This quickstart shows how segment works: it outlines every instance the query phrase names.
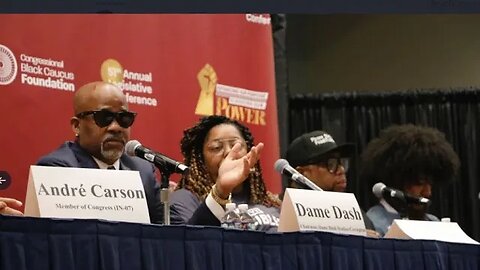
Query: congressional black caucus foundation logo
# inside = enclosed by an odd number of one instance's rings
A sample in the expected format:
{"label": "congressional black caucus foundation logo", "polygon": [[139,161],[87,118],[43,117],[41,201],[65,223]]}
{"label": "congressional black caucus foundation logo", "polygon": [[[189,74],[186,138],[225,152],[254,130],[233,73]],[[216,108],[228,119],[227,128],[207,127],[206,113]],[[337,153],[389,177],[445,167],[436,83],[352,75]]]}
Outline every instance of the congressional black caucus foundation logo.
{"label": "congressional black caucus foundation logo", "polygon": [[15,78],[17,74],[17,63],[14,55],[11,50],[7,47],[1,44],[0,45],[0,85],[7,85],[11,83]]}
{"label": "congressional black caucus foundation logo", "polygon": [[0,190],[4,190],[8,188],[9,187],[11,182],[11,178],[9,174],[5,171],[1,171],[0,169]]}

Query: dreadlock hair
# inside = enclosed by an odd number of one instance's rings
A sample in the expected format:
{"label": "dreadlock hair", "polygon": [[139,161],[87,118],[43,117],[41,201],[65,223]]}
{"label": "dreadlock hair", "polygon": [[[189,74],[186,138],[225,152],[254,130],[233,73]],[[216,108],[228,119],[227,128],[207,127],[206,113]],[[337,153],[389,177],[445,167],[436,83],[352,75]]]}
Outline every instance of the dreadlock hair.
{"label": "dreadlock hair", "polygon": [[458,172],[460,165],[459,158],[447,140],[442,132],[435,128],[406,124],[404,125],[393,125],[381,131],[378,137],[369,142],[361,157],[362,167],[361,165],[360,180],[365,183],[371,183],[371,181],[382,181],[388,186],[402,190],[407,186],[412,184],[416,184],[422,179],[426,179],[432,183],[444,183],[454,179]]}
{"label": "dreadlock hair", "polygon": [[[181,150],[184,157],[184,163],[190,167],[189,172],[183,176],[176,189],[184,188],[192,192],[201,199],[205,199],[211,190],[217,179],[212,179],[207,171],[203,155],[203,146],[208,133],[213,127],[222,124],[234,125],[240,132],[247,145],[247,152],[254,146],[254,139],[251,133],[247,127],[234,120],[228,118],[224,116],[214,116],[202,117],[197,124],[190,128],[184,130],[184,135],[181,141]],[[269,207],[274,206],[280,206],[280,201],[275,195],[266,190],[265,184],[262,175],[262,169],[258,161],[244,183],[249,187],[250,203],[257,204],[262,204]]]}

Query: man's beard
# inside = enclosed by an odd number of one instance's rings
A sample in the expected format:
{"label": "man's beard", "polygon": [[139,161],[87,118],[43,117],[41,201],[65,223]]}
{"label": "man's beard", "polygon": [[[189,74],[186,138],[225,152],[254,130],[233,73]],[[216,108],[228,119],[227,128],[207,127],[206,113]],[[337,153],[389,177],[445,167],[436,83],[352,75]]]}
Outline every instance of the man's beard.
{"label": "man's beard", "polygon": [[123,151],[120,151],[115,149],[105,150],[103,144],[101,144],[101,154],[104,158],[106,160],[115,160],[115,161],[119,159],[123,153]]}

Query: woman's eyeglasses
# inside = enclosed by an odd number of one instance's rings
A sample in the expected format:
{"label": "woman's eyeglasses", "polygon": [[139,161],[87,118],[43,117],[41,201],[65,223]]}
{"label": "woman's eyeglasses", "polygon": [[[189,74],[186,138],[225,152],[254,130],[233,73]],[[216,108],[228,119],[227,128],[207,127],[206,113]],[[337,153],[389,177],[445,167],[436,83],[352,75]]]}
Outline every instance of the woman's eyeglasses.
{"label": "woman's eyeglasses", "polygon": [[242,148],[246,149],[247,148],[247,144],[246,143],[243,139],[237,138],[234,138],[230,139],[226,139],[216,140],[212,142],[207,145],[207,150],[212,153],[216,155],[224,155],[225,151],[231,149],[236,143],[240,143]]}
{"label": "woman's eyeglasses", "polygon": [[135,119],[137,113],[128,111],[111,112],[111,111],[104,109],[101,110],[87,111],[79,113],[75,116],[78,118],[83,118],[89,115],[93,115],[93,118],[97,126],[102,128],[108,126],[115,120],[122,128],[126,128],[130,127],[133,123]]}
{"label": "woman's eyeglasses", "polygon": [[323,167],[327,168],[328,171],[333,174],[336,173],[340,165],[341,166],[343,167],[345,172],[347,172],[349,167],[349,158],[328,158],[328,159],[318,162],[317,164]]}

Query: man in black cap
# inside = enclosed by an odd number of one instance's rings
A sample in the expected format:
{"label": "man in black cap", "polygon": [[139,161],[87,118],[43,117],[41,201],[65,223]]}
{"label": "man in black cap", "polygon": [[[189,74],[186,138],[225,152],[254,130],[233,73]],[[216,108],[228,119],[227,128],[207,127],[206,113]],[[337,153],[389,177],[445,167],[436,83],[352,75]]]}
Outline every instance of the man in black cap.
{"label": "man in black cap", "polygon": [[[301,173],[325,191],[345,192],[347,184],[346,173],[349,167],[349,160],[355,151],[355,146],[352,144],[337,145],[331,135],[323,131],[313,131],[302,135],[296,138],[289,146],[286,154],[286,158],[291,166],[295,168]],[[294,182],[290,182],[288,187],[305,188]]]}
{"label": "man in black cap", "polygon": [[[287,149],[286,158],[289,164],[319,187],[325,191],[345,192],[347,184],[346,172],[348,171],[350,158],[355,154],[355,145],[350,143],[337,145],[331,135],[323,131],[316,130],[302,135],[293,140]],[[309,189],[307,187],[290,179],[285,187]],[[364,219],[367,230],[375,230],[373,225],[362,209],[362,214]]]}

